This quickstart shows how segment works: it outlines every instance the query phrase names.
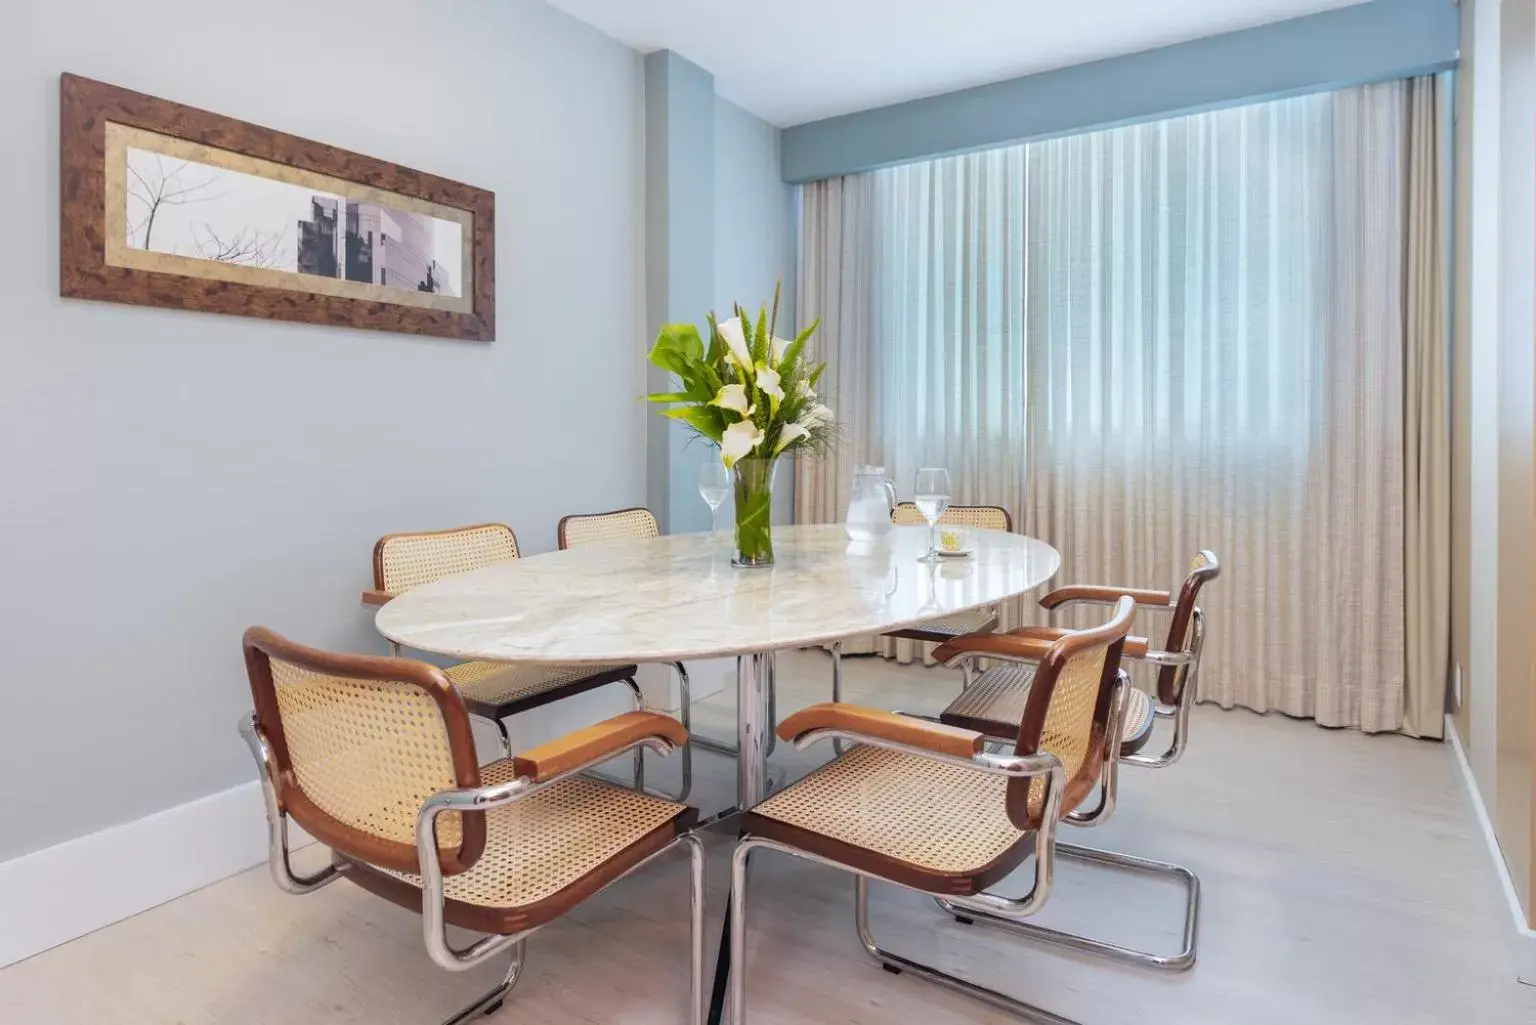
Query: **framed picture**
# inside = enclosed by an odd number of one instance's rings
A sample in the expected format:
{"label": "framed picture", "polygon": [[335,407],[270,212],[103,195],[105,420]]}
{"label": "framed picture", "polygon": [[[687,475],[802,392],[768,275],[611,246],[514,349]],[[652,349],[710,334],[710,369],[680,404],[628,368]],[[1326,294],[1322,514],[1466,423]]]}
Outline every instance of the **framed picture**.
{"label": "framed picture", "polygon": [[494,197],[492,192],[70,74],[61,76],[61,295],[75,297],[485,341],[494,339]]}

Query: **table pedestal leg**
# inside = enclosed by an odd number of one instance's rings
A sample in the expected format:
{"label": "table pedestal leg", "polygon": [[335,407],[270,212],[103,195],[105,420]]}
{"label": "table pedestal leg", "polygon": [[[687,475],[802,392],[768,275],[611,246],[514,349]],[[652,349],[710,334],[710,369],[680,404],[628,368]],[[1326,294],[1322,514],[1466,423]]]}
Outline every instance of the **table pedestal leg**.
{"label": "table pedestal leg", "polygon": [[[738,661],[738,808],[745,811],[762,802],[767,792],[767,752],[771,735],[776,726],[769,714],[768,692],[775,686],[776,659],[773,651],[742,656]],[[720,1025],[729,981],[731,917],[728,903],[720,940],[708,1019],[710,1025]]]}

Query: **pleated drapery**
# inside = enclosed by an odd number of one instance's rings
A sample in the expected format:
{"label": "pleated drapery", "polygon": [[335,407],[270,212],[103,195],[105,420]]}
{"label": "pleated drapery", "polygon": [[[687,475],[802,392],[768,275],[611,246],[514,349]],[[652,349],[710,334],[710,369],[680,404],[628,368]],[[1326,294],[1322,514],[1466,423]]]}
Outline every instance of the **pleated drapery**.
{"label": "pleated drapery", "polygon": [[[823,344],[850,436],[838,462],[800,467],[801,520],[840,519],[854,462],[884,463],[905,495],[917,466],[949,466],[957,503],[1004,504],[1022,528],[1063,552],[1062,581],[1175,587],[1202,546],[1221,554],[1225,572],[1205,598],[1211,614],[1201,682],[1203,700],[1315,718],[1322,724],[1438,736],[1444,694],[1449,510],[1439,139],[1434,79],[1362,87],[926,162],[806,187],[801,290],[806,310],[858,326],[849,336],[825,328]],[[911,659],[915,645],[883,643],[881,652]]]}

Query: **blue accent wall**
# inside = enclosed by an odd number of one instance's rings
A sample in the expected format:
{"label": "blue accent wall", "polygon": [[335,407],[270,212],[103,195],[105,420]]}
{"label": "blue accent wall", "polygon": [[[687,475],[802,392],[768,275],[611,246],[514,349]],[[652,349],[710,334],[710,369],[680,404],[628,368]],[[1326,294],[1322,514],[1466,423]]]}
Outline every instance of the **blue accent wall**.
{"label": "blue accent wall", "polygon": [[782,134],[782,172],[786,182],[803,182],[941,155],[1108,127],[1213,108],[1455,68],[1459,52],[1459,15],[1451,0],[1372,0],[1362,4],[1253,28],[791,127]]}

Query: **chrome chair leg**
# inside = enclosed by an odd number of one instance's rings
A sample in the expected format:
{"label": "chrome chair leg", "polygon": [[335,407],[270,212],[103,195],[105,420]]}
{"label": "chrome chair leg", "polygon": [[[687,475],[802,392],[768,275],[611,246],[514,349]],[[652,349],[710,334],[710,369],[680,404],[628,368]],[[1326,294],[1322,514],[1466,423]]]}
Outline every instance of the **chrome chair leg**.
{"label": "chrome chair leg", "polygon": [[1076,1025],[1080,1023],[888,951],[878,946],[869,924],[868,907],[868,878],[841,865],[773,842],[747,837],[739,843],[733,855],[730,918],[730,960],[729,1001],[731,1025],[747,1025],[745,999],[746,893],[749,856],[756,847],[766,847],[821,865],[846,871],[855,876],[855,919],[859,938],[866,951],[888,971],[894,973],[909,972],[921,978],[958,991],[1042,1025]]}
{"label": "chrome chair leg", "polygon": [[[644,775],[644,747],[635,747],[633,754],[634,765],[633,770],[633,786],[635,790],[641,792],[645,792]],[[643,693],[635,678],[631,677],[623,681],[631,689],[635,711],[643,711],[645,707]]]}
{"label": "chrome chair leg", "polygon": [[445,1021],[442,1025],[465,1025],[476,1018],[492,1016],[501,1009],[505,999],[518,980],[525,960],[526,940],[520,940],[513,946],[511,964],[502,981],[499,985]]}
{"label": "chrome chair leg", "polygon": [[[681,724],[691,739],[691,687],[689,675],[684,664],[680,661],[673,664],[679,687]],[[686,802],[691,791],[692,781],[692,740],[683,745],[681,753],[681,770],[682,778],[679,792],[674,799],[680,803]]]}
{"label": "chrome chair leg", "polygon": [[1041,1025],[1081,1025],[1074,1019],[1070,1019],[935,968],[891,952],[879,946],[870,927],[868,909],[868,879],[861,875],[855,877],[855,913],[856,927],[862,947],[887,971],[896,974],[908,972],[927,981],[952,989]]}
{"label": "chrome chair leg", "polygon": [[[830,648],[832,663],[832,703],[841,703],[843,699],[843,680],[842,647],[840,641],[832,644]],[[833,747],[836,755],[841,756],[844,751],[843,742],[838,739],[833,739]]]}
{"label": "chrome chair leg", "polygon": [[697,835],[689,834],[681,840],[688,847],[690,856],[690,969],[691,973],[689,1015],[690,1025],[703,1025],[707,1014],[704,974],[706,969],[705,934],[706,891],[705,886],[705,848]]}
{"label": "chrome chair leg", "polygon": [[497,719],[486,719],[492,724],[499,734],[504,757],[510,759],[514,754],[510,733],[504,720]]}
{"label": "chrome chair leg", "polygon": [[964,924],[978,923],[999,928],[1018,935],[1052,945],[1102,956],[1117,961],[1141,967],[1166,971],[1186,971],[1193,967],[1196,957],[1200,895],[1199,879],[1192,871],[1179,865],[1151,860],[1115,852],[1057,842],[1056,853],[1063,858],[1126,871],[1175,879],[1182,884],[1186,892],[1185,914],[1181,949],[1172,955],[1162,955],[1039,925],[991,915],[982,910],[963,908],[943,898],[937,899],[940,905]]}

